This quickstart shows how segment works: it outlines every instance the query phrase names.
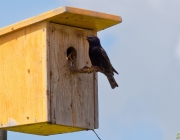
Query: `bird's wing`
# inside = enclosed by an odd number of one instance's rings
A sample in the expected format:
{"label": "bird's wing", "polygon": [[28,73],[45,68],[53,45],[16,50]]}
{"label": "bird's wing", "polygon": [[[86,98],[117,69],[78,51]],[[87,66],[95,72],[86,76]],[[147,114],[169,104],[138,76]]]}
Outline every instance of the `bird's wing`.
{"label": "bird's wing", "polygon": [[102,55],[105,59],[109,65],[110,66],[111,66],[114,72],[118,74],[118,73],[113,67],[111,63],[107,54],[103,48],[102,49],[102,46],[100,50]]}

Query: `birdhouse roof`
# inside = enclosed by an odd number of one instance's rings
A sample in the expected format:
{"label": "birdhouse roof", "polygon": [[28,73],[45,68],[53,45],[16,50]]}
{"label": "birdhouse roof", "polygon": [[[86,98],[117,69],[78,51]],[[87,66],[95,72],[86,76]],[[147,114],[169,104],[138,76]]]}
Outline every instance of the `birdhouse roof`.
{"label": "birdhouse roof", "polygon": [[122,22],[122,20],[120,16],[114,15],[98,12],[88,10],[77,8],[64,6],[41,14],[31,18],[21,21],[11,25],[5,27],[0,29],[0,36],[2,35],[27,26],[43,21],[49,21],[55,23],[76,27],[88,29],[93,29],[99,31],[117,24],[121,22]]}

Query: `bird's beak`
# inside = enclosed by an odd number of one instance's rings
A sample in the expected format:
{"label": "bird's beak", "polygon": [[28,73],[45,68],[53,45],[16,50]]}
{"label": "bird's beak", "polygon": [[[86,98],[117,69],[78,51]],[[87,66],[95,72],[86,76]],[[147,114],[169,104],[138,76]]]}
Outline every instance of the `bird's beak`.
{"label": "bird's beak", "polygon": [[82,38],[87,40],[87,37],[84,37]]}

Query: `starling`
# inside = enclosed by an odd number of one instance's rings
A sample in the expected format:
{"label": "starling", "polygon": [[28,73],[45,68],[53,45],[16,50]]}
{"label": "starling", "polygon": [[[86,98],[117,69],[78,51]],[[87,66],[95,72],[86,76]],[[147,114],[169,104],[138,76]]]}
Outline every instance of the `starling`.
{"label": "starling", "polygon": [[113,90],[116,87],[118,87],[118,85],[115,80],[114,77],[114,71],[117,75],[118,73],[113,67],[107,54],[103,48],[102,47],[100,43],[100,41],[98,37],[94,36],[87,36],[86,39],[88,40],[89,44],[89,55],[91,62],[93,66],[98,66],[100,69],[102,73],[106,75]]}

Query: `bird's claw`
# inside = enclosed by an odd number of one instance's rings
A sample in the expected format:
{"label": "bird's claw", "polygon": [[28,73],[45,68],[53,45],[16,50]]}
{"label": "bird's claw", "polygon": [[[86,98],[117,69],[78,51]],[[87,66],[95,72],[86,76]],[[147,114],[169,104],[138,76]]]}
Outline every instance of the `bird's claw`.
{"label": "bird's claw", "polygon": [[84,67],[80,69],[70,68],[70,70],[74,73],[88,73],[89,74],[95,72],[102,72],[102,71],[98,66],[94,66],[88,67],[89,66],[84,66]]}
{"label": "bird's claw", "polygon": [[89,67],[87,70],[88,74],[94,72],[94,68],[93,67]]}

